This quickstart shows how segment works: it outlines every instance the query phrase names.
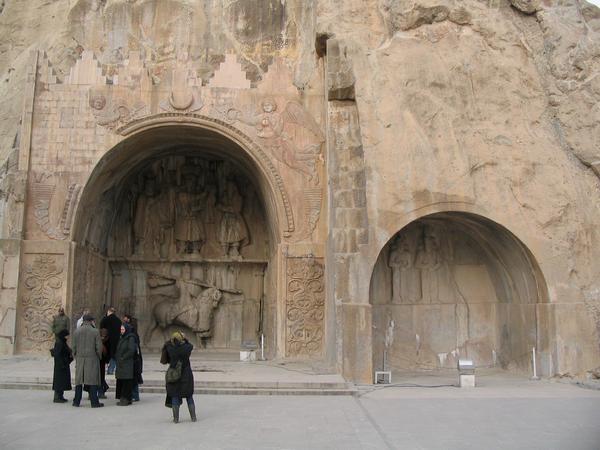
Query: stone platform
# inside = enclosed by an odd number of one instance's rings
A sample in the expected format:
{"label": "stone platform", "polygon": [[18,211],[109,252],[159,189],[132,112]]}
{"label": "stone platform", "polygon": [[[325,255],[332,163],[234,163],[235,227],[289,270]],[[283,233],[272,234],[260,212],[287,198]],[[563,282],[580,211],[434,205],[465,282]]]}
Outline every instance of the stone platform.
{"label": "stone platform", "polygon": [[[239,362],[239,353],[227,352],[204,352],[193,356],[191,360],[195,383],[195,391],[200,394],[273,395],[353,395],[357,391],[353,384],[346,382],[341,376],[323,368],[306,362],[280,361],[267,361]],[[0,389],[25,389],[50,390],[52,384],[53,362],[50,357],[29,356],[0,357]],[[164,393],[164,374],[167,366],[159,364],[159,354],[144,355],[144,383],[141,387],[141,392],[152,393]],[[107,374],[107,383],[114,389],[115,377]],[[75,365],[71,364],[71,373],[74,378]]]}

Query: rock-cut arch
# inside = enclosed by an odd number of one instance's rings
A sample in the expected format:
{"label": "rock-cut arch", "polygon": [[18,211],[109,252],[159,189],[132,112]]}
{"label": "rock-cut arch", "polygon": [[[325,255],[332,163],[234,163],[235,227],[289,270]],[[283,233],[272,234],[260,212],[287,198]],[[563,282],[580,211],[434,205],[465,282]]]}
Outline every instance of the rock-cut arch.
{"label": "rock-cut arch", "polygon": [[[82,192],[73,225],[74,259],[72,290],[72,307],[75,313],[85,305],[99,315],[107,304],[121,303],[121,312],[132,312],[140,317],[142,332],[153,324],[154,307],[159,300],[183,295],[179,280],[184,272],[198,279],[206,279],[243,296],[242,304],[249,298],[258,301],[275,302],[277,263],[276,248],[282,239],[294,232],[294,223],[288,197],[277,169],[259,146],[237,129],[223,122],[202,116],[165,113],[132,122],[116,130],[124,139],[107,152],[95,166]],[[177,194],[187,190],[204,199],[213,209],[211,220],[207,211],[202,210],[205,232],[204,241],[197,250],[195,244],[177,239],[174,223],[160,229],[169,234],[158,246],[148,248],[149,238],[141,240],[133,216],[138,217],[139,199],[144,196],[163,202],[151,212],[162,215],[166,206],[177,211]],[[219,202],[225,186],[235,185],[247,236],[239,246],[240,256],[233,247],[219,249],[223,246],[219,236]],[[261,303],[254,311],[236,310],[240,322],[261,312],[260,325],[268,343],[276,343],[276,305],[269,307]],[[174,283],[173,294],[166,294],[152,283]],[[234,334],[238,346],[245,339],[246,331],[238,330]],[[227,337],[214,337],[221,342],[234,342]],[[260,279],[260,286],[254,286],[249,280]],[[190,186],[184,185],[190,179]]]}
{"label": "rock-cut arch", "polygon": [[484,217],[469,213],[445,212],[428,215],[411,222],[395,234],[382,250],[375,265],[370,284],[370,300],[373,307],[373,361],[375,370],[387,369],[398,373],[428,370],[455,369],[459,358],[473,359],[477,367],[497,367],[523,372],[530,372],[532,347],[537,347],[541,367],[549,368],[548,327],[540,325],[540,309],[548,300],[547,288],[541,271],[533,255],[519,239],[504,227]]}

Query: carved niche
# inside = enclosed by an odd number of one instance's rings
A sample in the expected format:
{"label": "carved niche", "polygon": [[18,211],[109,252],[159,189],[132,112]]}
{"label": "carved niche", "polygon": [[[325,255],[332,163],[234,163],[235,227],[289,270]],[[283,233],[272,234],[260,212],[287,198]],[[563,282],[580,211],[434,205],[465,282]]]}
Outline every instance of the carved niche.
{"label": "carved niche", "polygon": [[24,280],[24,294],[20,302],[19,327],[19,350],[26,350],[37,351],[49,349],[53,345],[54,337],[51,328],[53,318],[62,302],[58,291],[62,288],[63,282],[61,275],[64,269],[57,261],[56,256],[44,255],[37,255],[31,264],[26,265]]}
{"label": "carved niche", "polygon": [[109,256],[130,257],[140,260],[166,260],[176,258],[241,260],[247,257],[262,259],[266,257],[266,225],[263,207],[252,183],[227,161],[187,156],[166,157],[142,167],[120,191],[115,201],[120,206],[110,231]]}
{"label": "carved niche", "polygon": [[106,253],[111,269],[111,303],[121,311],[131,313],[139,319],[139,331],[147,348],[157,348],[175,330],[184,330],[196,344],[210,348],[237,348],[257,345],[260,328],[264,286],[263,278],[269,255],[269,234],[262,197],[242,168],[218,156],[197,156],[182,150],[178,153],[148,161],[133,169],[114,190],[111,219],[97,235],[85,236],[91,243],[99,240],[101,236],[108,236]]}
{"label": "carved niche", "polygon": [[310,356],[314,357],[322,355],[324,334],[325,297],[324,274],[324,267],[322,263],[311,257],[301,258],[288,258],[287,266],[286,320],[287,324],[286,351],[287,356]]}

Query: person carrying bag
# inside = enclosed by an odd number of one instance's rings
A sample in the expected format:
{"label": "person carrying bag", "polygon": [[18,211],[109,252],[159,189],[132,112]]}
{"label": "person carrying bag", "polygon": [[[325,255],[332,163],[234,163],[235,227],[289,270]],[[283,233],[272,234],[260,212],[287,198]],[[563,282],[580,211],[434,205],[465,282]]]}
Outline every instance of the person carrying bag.
{"label": "person carrying bag", "polygon": [[186,398],[189,412],[192,421],[196,422],[195,404],[193,398],[194,384],[194,380],[190,362],[190,356],[194,346],[187,340],[182,332],[177,331],[173,333],[172,338],[163,345],[160,363],[169,365],[166,372],[165,377],[167,395],[166,397],[165,406],[172,408],[173,422],[178,424],[179,420],[179,409],[183,398]]}

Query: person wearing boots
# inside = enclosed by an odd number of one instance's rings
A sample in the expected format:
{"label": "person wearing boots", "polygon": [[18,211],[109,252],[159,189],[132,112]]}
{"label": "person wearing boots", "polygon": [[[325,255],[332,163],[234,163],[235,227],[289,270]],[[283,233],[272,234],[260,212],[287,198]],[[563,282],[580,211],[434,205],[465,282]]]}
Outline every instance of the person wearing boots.
{"label": "person wearing boots", "polygon": [[121,336],[116,349],[115,356],[116,364],[115,377],[117,381],[116,392],[116,398],[119,399],[118,406],[130,406],[132,402],[132,393],[134,382],[134,360],[137,348],[136,340],[129,323],[123,323],[120,328]]}
{"label": "person wearing boots", "polygon": [[175,368],[178,362],[181,362],[181,377],[176,381],[166,383],[167,396],[165,406],[172,408],[173,422],[178,424],[179,420],[179,410],[183,398],[186,398],[191,420],[196,423],[195,404],[193,398],[194,384],[194,380],[190,362],[190,356],[194,346],[187,340],[182,332],[177,331],[172,334],[172,338],[163,345],[160,362],[163,364],[169,364],[169,367]]}
{"label": "person wearing boots", "polygon": [[74,332],[72,345],[73,347],[73,355],[76,361],[75,390],[75,395],[72,405],[79,408],[81,401],[83,388],[84,384],[88,389],[92,408],[96,408],[105,406],[98,399],[98,390],[100,383],[100,359],[102,355],[102,343],[99,331],[93,325],[94,317],[88,314],[84,318],[82,326]]}
{"label": "person wearing boots", "polygon": [[72,352],[66,341],[69,331],[66,329],[62,329],[56,336],[55,344],[52,353],[54,360],[53,385],[52,388],[54,392],[54,403],[64,403],[68,401],[64,397],[64,391],[71,390],[72,388],[71,383],[70,364],[73,360]]}

